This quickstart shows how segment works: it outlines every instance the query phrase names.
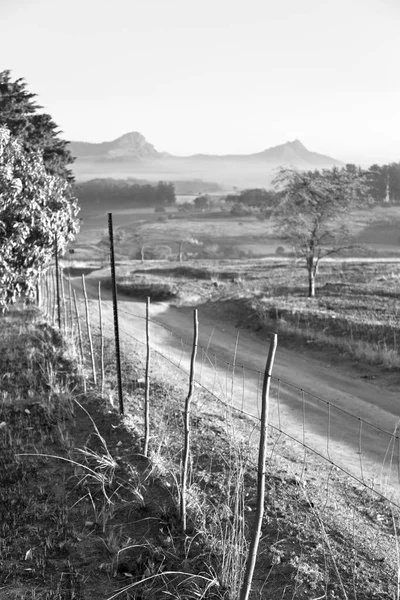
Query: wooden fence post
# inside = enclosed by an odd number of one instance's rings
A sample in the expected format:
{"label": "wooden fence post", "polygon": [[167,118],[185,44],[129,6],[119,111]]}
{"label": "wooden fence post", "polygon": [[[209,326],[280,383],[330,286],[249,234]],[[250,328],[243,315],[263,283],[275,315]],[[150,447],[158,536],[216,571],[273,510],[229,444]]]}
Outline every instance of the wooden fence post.
{"label": "wooden fence post", "polygon": [[80,354],[81,360],[81,366],[83,374],[83,383],[84,393],[86,393],[86,381],[83,370],[84,368],[84,352],[83,347],[82,334],[80,322],[80,317],[78,309],[75,289],[74,288],[73,293],[75,310],[77,322],[78,335],[79,339]]}
{"label": "wooden fence post", "polygon": [[91,357],[92,371],[94,385],[98,384],[97,383],[96,371],[94,355],[92,336],[91,334],[90,317],[88,299],[86,289],[85,281],[85,277],[82,273],[82,285],[85,303],[86,318],[88,338],[89,344],[89,348]]}
{"label": "wooden fence post", "polygon": [[51,317],[53,326],[54,326],[56,319],[55,315],[56,313],[56,291],[55,276],[54,269],[52,269],[51,272],[51,279],[52,295],[51,293],[52,301],[52,312]]}
{"label": "wooden fence post", "polygon": [[248,600],[250,594],[252,581],[255,567],[263,517],[264,511],[265,481],[265,469],[267,446],[268,428],[269,394],[272,369],[274,361],[277,344],[277,334],[273,334],[270,345],[268,357],[265,370],[262,393],[262,404],[260,438],[258,464],[258,478],[257,491],[256,510],[254,527],[246,564],[246,569],[240,596],[240,600]]}
{"label": "wooden fence post", "polygon": [[70,332],[71,340],[73,343],[75,349],[74,327],[73,324],[72,297],[72,290],[70,272],[68,275],[68,284],[69,306],[69,314]]}
{"label": "wooden fence post", "polygon": [[64,280],[63,267],[60,267],[60,272],[61,290],[61,294],[63,309],[63,323],[64,335],[66,334],[67,322],[66,302],[65,299],[65,291]]}
{"label": "wooden fence post", "polygon": [[103,329],[102,312],[101,289],[101,283],[99,280],[98,285],[98,292],[99,314],[100,340],[100,359],[101,381],[100,385],[101,387],[101,397],[103,397],[104,389],[105,372],[104,371],[104,338]]}
{"label": "wooden fence post", "polygon": [[195,380],[195,365],[198,343],[198,312],[196,308],[194,311],[194,332],[190,366],[189,385],[189,391],[185,401],[184,424],[184,445],[183,460],[181,482],[181,507],[181,515],[183,531],[185,532],[187,527],[186,498],[187,494],[188,471],[190,447],[190,409],[191,401],[193,396]]}
{"label": "wooden fence post", "polygon": [[148,454],[149,441],[150,433],[150,418],[149,411],[150,413],[149,402],[150,376],[149,374],[150,370],[150,346],[149,323],[150,301],[150,297],[147,297],[146,302],[146,363],[145,382],[145,386],[144,413],[145,411],[144,420],[145,427],[144,448],[144,454],[147,458]]}
{"label": "wooden fence post", "polygon": [[57,233],[56,231],[55,242],[55,268],[56,284],[57,306],[57,315],[58,327],[60,331],[61,329],[61,316],[60,295],[60,281],[59,279],[60,275],[59,271],[58,254],[58,242]]}
{"label": "wooden fence post", "polygon": [[118,315],[117,288],[116,279],[114,246],[113,227],[112,213],[108,213],[108,224],[110,248],[110,260],[113,298],[114,333],[115,341],[115,350],[119,401],[119,408],[120,414],[124,414],[124,407],[122,383],[121,358],[120,349]]}

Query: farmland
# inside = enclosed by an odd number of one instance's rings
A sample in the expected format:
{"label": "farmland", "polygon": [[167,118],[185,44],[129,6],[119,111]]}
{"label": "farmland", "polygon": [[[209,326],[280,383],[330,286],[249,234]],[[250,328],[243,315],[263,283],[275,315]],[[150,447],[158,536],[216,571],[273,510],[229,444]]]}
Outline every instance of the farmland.
{"label": "farmland", "polygon": [[[157,246],[169,246],[171,256],[176,253],[179,240],[189,235],[200,242],[199,247],[187,249],[191,255],[198,258],[214,258],[219,259],[261,257],[275,254],[278,246],[286,246],[282,242],[272,220],[262,221],[254,215],[246,216],[231,215],[227,210],[216,210],[212,212],[179,212],[174,206],[161,215],[145,208],[113,212],[114,225],[117,231],[118,253],[121,258],[129,259],[133,257],[137,248],[137,236],[144,238],[148,251],[148,258],[152,258],[151,253]],[[355,211],[345,218],[347,223],[349,219],[354,242],[360,245],[353,253],[357,256],[400,256],[399,230],[400,216],[400,207],[376,207]],[[81,232],[75,242],[76,258],[88,258],[87,246],[91,246],[93,258],[99,258],[102,252],[102,247],[107,246],[107,213],[95,211],[83,214],[84,221]],[[292,249],[285,247],[286,252]]]}
{"label": "farmland", "polygon": [[[390,368],[399,366],[398,346],[399,340],[398,296],[400,281],[400,254],[399,233],[400,209],[396,207],[375,207],[364,211],[358,210],[349,215],[354,239],[360,245],[349,254],[322,261],[317,279],[317,298],[307,299],[307,276],[302,263],[280,239],[272,221],[262,221],[253,216],[235,217],[227,213],[180,213],[172,211],[160,216],[145,209],[113,214],[120,292],[136,297],[151,296],[181,305],[212,302],[215,311],[219,303],[237,324],[255,329],[278,330],[288,343],[307,343],[307,348],[325,346],[333,348],[343,355]],[[69,256],[70,264],[90,264],[93,268],[106,267],[98,276],[109,277],[107,263],[108,247],[106,214],[92,216],[86,221],[74,247],[74,254]],[[185,243],[183,264],[177,263],[179,243],[188,235],[199,243]],[[144,261],[139,261],[139,238],[144,247]]]}

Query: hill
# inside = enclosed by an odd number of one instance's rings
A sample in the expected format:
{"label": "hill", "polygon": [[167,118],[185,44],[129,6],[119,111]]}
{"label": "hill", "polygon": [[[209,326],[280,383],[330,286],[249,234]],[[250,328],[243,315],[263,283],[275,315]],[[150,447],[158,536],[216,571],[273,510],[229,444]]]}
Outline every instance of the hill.
{"label": "hill", "polygon": [[280,145],[268,148],[258,153],[238,155],[219,155],[197,154],[184,157],[158,151],[143,135],[137,132],[130,132],[114,140],[100,143],[70,142],[70,150],[77,159],[74,166],[75,177],[79,180],[91,179],[100,176],[119,178],[133,176],[153,181],[164,180],[206,179],[227,187],[234,185],[247,186],[269,186],[275,169],[280,166],[291,166],[303,169],[311,169],[336,166],[341,166],[341,162],[333,158],[309,150],[298,140],[290,141]]}

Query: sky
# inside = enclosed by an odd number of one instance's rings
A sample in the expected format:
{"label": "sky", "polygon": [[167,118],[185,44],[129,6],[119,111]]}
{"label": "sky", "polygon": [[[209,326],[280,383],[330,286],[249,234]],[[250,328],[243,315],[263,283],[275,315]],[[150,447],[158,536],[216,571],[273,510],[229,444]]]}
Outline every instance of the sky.
{"label": "sky", "polygon": [[211,0],[19,0],[0,0],[0,70],[10,69],[14,78],[25,77],[29,90],[38,94],[37,100],[59,125],[65,139],[95,142],[112,140],[127,132],[138,131],[158,150],[182,156],[197,153],[252,153],[299,138],[308,149],[345,161],[366,165],[400,160],[400,0]]}

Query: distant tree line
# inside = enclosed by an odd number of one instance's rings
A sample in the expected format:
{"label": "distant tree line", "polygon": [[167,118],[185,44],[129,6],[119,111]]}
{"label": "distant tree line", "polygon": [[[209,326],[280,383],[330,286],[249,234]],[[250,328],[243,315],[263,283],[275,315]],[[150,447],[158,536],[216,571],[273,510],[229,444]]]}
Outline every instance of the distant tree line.
{"label": "distant tree line", "polygon": [[128,180],[117,180],[110,178],[95,179],[75,185],[75,193],[83,210],[86,212],[94,207],[97,208],[119,208],[163,207],[174,205],[176,201],[174,183],[161,181],[154,185],[133,183]]}
{"label": "distant tree line", "polygon": [[376,203],[384,203],[388,202],[394,204],[400,204],[400,162],[383,165],[374,164],[368,169],[367,174],[370,191],[372,197]]}
{"label": "distant tree line", "polygon": [[256,188],[252,189],[246,189],[237,194],[228,194],[225,198],[225,202],[235,204],[239,204],[245,207],[256,208],[273,208],[279,200],[279,194],[272,189],[268,190],[261,188]]}

